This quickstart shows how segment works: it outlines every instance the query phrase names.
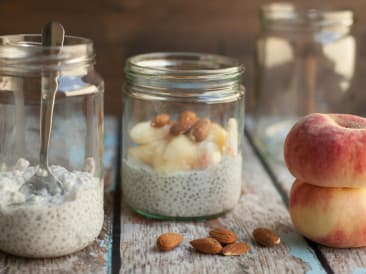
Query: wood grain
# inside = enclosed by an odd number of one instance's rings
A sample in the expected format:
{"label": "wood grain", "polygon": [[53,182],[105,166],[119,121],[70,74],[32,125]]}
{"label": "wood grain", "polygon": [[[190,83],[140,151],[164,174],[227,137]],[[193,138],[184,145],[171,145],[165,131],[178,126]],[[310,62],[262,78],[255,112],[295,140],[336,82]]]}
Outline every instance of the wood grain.
{"label": "wood grain", "polygon": [[[303,273],[311,269],[325,273],[314,253],[305,242],[293,230],[286,207],[263,168],[246,141],[245,143],[244,180],[241,199],[235,210],[220,218],[204,222],[173,222],[148,220],[133,213],[122,200],[121,217],[121,253],[122,265],[120,273],[245,273]],[[198,254],[189,245],[189,241],[193,239],[207,236],[209,230],[214,227],[226,227],[237,233],[239,240],[249,244],[250,250],[247,254],[236,257],[228,257]],[[251,237],[252,230],[260,226],[267,227],[281,234],[283,243],[275,248],[263,248],[254,243]],[[159,252],[154,243],[160,234],[166,232],[178,232],[183,234],[185,238],[184,243],[174,251],[163,253]],[[295,248],[302,250],[305,258],[309,258],[308,263],[296,256]]]}
{"label": "wood grain", "polygon": [[[332,270],[336,273],[366,273],[366,248],[340,249],[324,247],[325,246],[319,246],[319,249],[328,264]],[[287,168],[283,162],[276,161],[268,157],[267,158],[263,158],[275,176],[280,188],[283,190],[284,195],[288,196],[293,182],[294,182],[294,178],[289,172]]]}
{"label": "wood grain", "polygon": [[106,173],[105,178],[105,185],[106,189],[105,196],[105,217],[102,231],[95,243],[81,251],[71,255],[59,258],[51,259],[26,259],[5,254],[0,252],[0,273],[18,274],[27,273],[35,273],[39,274],[48,273],[55,273],[59,274],[68,273],[111,273],[111,260],[113,213],[113,189],[116,171],[117,143],[117,119],[111,118],[107,118],[105,122],[105,137],[106,141],[105,150],[105,169]]}
{"label": "wood grain", "polygon": [[[258,17],[259,6],[271,0],[250,1],[246,0],[219,0],[205,1],[187,0],[183,1],[173,0],[156,0],[152,1],[132,0],[86,0],[74,1],[70,0],[58,1],[34,0],[0,0],[0,34],[33,33],[39,33],[43,24],[51,20],[58,20],[64,24],[67,33],[91,38],[95,43],[97,55],[97,69],[106,80],[106,113],[121,114],[121,95],[120,90],[123,80],[123,65],[126,58],[133,54],[156,51],[190,51],[216,53],[222,53],[240,59],[247,68],[244,80],[249,96],[253,93],[255,76],[253,63],[255,50],[255,41],[260,29]],[[358,41],[358,52],[356,76],[351,88],[356,97],[364,98],[363,89],[365,82],[364,72],[366,68],[366,30],[363,26],[366,24],[364,2],[360,0],[353,0],[345,2],[340,0],[299,0],[295,2],[314,7],[323,6],[334,8],[349,7],[357,12],[357,22],[354,27],[354,33]],[[358,102],[364,100],[354,100]]]}

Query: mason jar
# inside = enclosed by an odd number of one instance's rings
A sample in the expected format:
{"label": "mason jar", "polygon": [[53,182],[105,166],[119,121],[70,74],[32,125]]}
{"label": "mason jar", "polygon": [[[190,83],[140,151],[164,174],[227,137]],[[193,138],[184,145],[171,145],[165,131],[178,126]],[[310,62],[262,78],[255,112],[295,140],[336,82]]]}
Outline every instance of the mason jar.
{"label": "mason jar", "polygon": [[[300,117],[313,112],[357,113],[356,106],[359,100],[352,87],[355,71],[356,42],[350,31],[353,23],[353,12],[348,10],[338,10],[312,9],[302,6],[296,6],[291,3],[271,3],[263,6],[260,11],[261,33],[257,40],[256,71],[256,86],[254,94],[248,100],[248,112],[246,125],[256,144],[265,155],[273,159],[283,161],[282,147],[285,137],[292,126]],[[364,107],[360,105],[360,109]]]}
{"label": "mason jar", "polygon": [[[82,249],[94,241],[100,233],[103,223],[103,81],[94,69],[95,57],[91,40],[79,37],[66,36],[63,47],[42,48],[40,35],[10,35],[0,37],[0,250],[15,255],[40,258],[62,256]],[[40,123],[41,99],[43,76],[53,74],[57,83],[49,147],[48,160],[50,173],[60,182],[61,191],[55,194],[47,191],[36,193],[23,191],[21,186],[39,171],[40,157]]]}
{"label": "mason jar", "polygon": [[151,53],[134,56],[128,59],[125,66],[126,83],[123,89],[123,134],[122,157],[122,184],[123,198],[134,211],[146,217],[160,219],[172,219],[185,220],[213,218],[234,208],[240,197],[242,181],[242,144],[244,121],[244,88],[240,85],[243,67],[238,61],[224,56],[194,53]]}

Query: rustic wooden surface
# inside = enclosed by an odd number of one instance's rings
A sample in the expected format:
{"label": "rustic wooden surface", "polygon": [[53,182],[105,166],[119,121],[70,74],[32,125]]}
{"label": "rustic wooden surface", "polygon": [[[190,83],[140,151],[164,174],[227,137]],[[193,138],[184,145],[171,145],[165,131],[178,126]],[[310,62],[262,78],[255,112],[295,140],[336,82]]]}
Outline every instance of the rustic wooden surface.
{"label": "rustic wooden surface", "polygon": [[[336,273],[341,273],[339,274],[348,273],[357,274],[366,273],[366,248],[338,249],[330,248],[323,246],[318,246],[319,249],[324,258],[326,264]],[[282,193],[286,197],[288,197],[292,184],[294,181],[294,177],[290,174],[285,165],[284,162],[274,160],[273,158],[261,156],[267,166],[268,166],[270,170],[269,172],[273,174],[275,183],[277,183]],[[364,218],[361,215],[360,218]]]}
{"label": "rustic wooden surface", "polygon": [[[122,200],[119,208],[113,207],[113,203],[120,204],[119,194],[114,191],[118,172],[118,129],[117,119],[107,119],[106,124],[105,148],[106,182],[106,218],[102,234],[94,244],[81,252],[61,258],[40,260],[24,259],[0,253],[0,273],[98,273],[172,273],[176,274],[205,273],[315,273],[366,273],[366,249],[333,249],[320,246],[308,242],[293,230],[285,202],[293,179],[283,164],[260,157],[260,153],[246,139],[244,145],[245,161],[242,194],[239,204],[233,211],[222,217],[204,222],[167,222],[150,220],[139,216],[131,211]],[[217,255],[204,255],[196,252],[188,245],[191,239],[207,236],[209,230],[215,227],[225,227],[234,230],[238,235],[239,240],[249,244],[251,250],[243,256],[227,257]],[[260,226],[271,228],[280,234],[282,243],[274,248],[259,247],[252,239],[251,234],[254,228]],[[162,253],[157,250],[155,244],[158,235],[170,231],[181,232],[185,237],[184,243],[174,251]],[[113,208],[118,210],[113,213]]]}
{"label": "rustic wooden surface", "polygon": [[0,254],[0,274],[11,274],[32,273],[36,274],[51,273],[59,274],[74,273],[111,273],[112,236],[113,214],[112,215],[114,190],[116,175],[116,168],[118,152],[117,147],[117,138],[118,126],[116,118],[107,118],[105,121],[105,171],[105,218],[102,232],[94,244],[81,251],[71,255],[59,258],[51,259],[25,259],[1,253]]}
{"label": "rustic wooden surface", "polygon": [[[279,194],[247,142],[245,143],[244,177],[240,202],[234,211],[220,218],[204,222],[168,222],[148,220],[133,213],[122,200],[121,213],[121,254],[122,266],[119,273],[221,273],[326,273],[313,251],[302,237],[293,231],[288,212]],[[207,236],[209,230],[214,227],[224,227],[229,228],[236,232],[240,241],[244,241],[250,245],[250,251],[245,255],[234,257],[203,255],[196,252],[189,246],[189,241],[193,239]],[[282,239],[282,244],[274,248],[266,248],[260,247],[254,243],[251,237],[252,231],[259,226],[268,227],[279,233]],[[157,250],[155,244],[157,236],[162,233],[171,231],[182,233],[185,238],[184,243],[174,251],[162,253]]]}

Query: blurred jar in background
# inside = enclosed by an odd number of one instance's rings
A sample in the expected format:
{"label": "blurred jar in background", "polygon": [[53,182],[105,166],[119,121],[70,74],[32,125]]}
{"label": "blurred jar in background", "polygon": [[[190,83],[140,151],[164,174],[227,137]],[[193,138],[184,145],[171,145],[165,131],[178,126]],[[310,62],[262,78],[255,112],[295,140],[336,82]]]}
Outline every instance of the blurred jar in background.
{"label": "blurred jar in background", "polygon": [[356,45],[354,37],[349,33],[353,22],[353,12],[348,10],[319,10],[299,8],[289,3],[272,3],[262,7],[260,13],[262,32],[257,41],[256,72],[256,90],[249,103],[249,113],[247,117],[247,127],[256,144],[265,155],[283,161],[282,149],[284,140],[289,130],[298,118],[312,112],[328,112],[351,113],[354,102],[354,97],[350,91],[350,87],[354,74]]}

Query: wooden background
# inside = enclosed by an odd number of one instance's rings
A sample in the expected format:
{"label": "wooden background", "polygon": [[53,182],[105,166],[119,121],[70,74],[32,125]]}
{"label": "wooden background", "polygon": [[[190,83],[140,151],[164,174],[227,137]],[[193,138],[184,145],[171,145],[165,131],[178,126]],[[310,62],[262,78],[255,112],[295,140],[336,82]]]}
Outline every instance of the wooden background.
{"label": "wooden background", "polygon": [[[231,56],[239,58],[245,65],[247,69],[244,80],[246,86],[249,93],[253,90],[255,39],[259,31],[258,12],[259,5],[272,1],[228,0],[212,0],[208,1],[188,0],[62,0],[55,1],[44,0],[0,0],[0,34],[31,33],[39,33],[44,23],[55,19],[63,23],[68,34],[83,36],[94,39],[97,56],[97,69],[105,79],[106,83],[105,109],[107,114],[119,114],[121,109],[121,87],[123,80],[123,65],[127,56],[139,53],[155,51],[193,51],[225,54]],[[353,31],[358,43],[358,54],[357,73],[352,87],[356,89],[363,89],[366,79],[366,64],[363,60],[366,54],[366,2],[362,0],[351,0],[347,1],[337,0],[298,0],[303,4],[316,7],[319,5],[331,7],[350,8],[356,11],[356,22]]]}

